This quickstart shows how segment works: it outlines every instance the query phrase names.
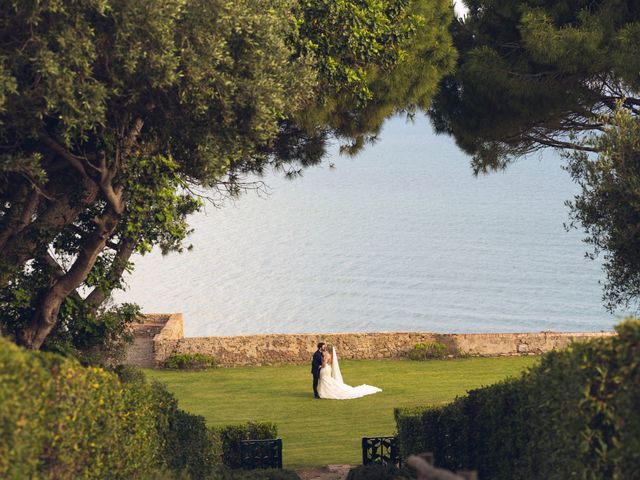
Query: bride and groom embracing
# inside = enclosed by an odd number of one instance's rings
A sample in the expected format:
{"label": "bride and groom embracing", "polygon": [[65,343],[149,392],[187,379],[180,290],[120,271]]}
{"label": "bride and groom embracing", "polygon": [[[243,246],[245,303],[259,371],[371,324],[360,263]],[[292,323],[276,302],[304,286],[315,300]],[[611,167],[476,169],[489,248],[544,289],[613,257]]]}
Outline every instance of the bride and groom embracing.
{"label": "bride and groom embracing", "polygon": [[379,388],[365,384],[354,387],[348,385],[343,382],[335,347],[321,342],[317,344],[317,350],[314,354],[312,359],[311,372],[313,376],[313,389],[315,398],[328,399],[334,399],[338,400],[359,398],[363,396],[383,391]]}

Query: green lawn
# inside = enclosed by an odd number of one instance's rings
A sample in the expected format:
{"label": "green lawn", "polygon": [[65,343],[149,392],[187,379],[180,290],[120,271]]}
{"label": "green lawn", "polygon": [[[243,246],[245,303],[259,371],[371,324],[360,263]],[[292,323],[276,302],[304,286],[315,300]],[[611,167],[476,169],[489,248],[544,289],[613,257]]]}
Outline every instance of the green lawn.
{"label": "green lawn", "polygon": [[216,369],[204,372],[176,372],[148,370],[147,376],[165,382],[178,399],[182,408],[190,412],[204,416],[210,425],[224,425],[254,420],[275,422],[283,442],[283,456],[286,467],[357,463],[361,461],[360,442],[361,436],[392,435],[395,429],[393,408],[445,403],[473,388],[490,384],[517,373],[536,362],[535,357],[502,357],[498,358],[471,358],[440,361],[377,360],[341,361],[341,368],[345,382],[352,385],[366,383],[381,387],[384,392],[354,400],[317,400],[312,397],[311,383],[312,379],[308,366],[272,366]]}

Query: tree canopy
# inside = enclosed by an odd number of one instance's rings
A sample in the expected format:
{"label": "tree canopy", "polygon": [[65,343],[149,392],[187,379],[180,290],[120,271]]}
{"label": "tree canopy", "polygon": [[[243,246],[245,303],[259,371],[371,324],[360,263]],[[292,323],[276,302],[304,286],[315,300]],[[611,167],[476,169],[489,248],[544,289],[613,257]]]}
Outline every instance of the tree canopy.
{"label": "tree canopy", "polygon": [[469,7],[468,16],[452,24],[453,39],[460,55],[456,72],[446,78],[430,112],[432,120],[438,131],[454,135],[459,145],[474,157],[474,168],[478,171],[501,167],[514,158],[544,147],[592,149],[573,140],[571,136],[603,128],[596,116],[613,111],[617,101],[623,99],[626,106],[636,114],[640,105],[639,65],[636,49],[640,41],[640,7],[636,2],[625,0],[604,0],[595,2],[583,0],[559,1],[470,0],[464,3]]}
{"label": "tree canopy", "polygon": [[[612,309],[639,298],[640,252],[631,232],[638,228],[638,198],[631,186],[639,176],[632,155],[613,152],[616,148],[629,153],[631,146],[621,128],[628,132],[640,113],[640,65],[637,50],[640,43],[640,3],[629,0],[532,0],[523,2],[512,0],[467,0],[468,16],[452,23],[451,32],[460,55],[455,73],[445,78],[429,112],[436,131],[452,135],[463,150],[473,156],[472,167],[476,173],[504,168],[512,161],[542,148],[557,148],[573,158],[569,167],[574,179],[587,190],[572,205],[573,226],[586,228],[588,242],[605,254],[605,269],[607,276],[604,294],[607,305]],[[619,121],[626,114],[633,119],[623,125]],[[616,167],[622,160],[626,166],[623,170]],[[601,169],[605,166],[612,169],[607,175]]]}
{"label": "tree canopy", "polygon": [[568,171],[580,187],[580,192],[569,204],[574,227],[583,229],[587,235],[586,241],[593,247],[592,258],[599,254],[603,255],[607,281],[604,286],[604,298],[609,309],[613,310],[620,306],[628,306],[640,303],[640,118],[634,115],[626,108],[621,106],[601,121],[605,125],[603,134],[593,135],[585,142],[599,152],[597,157],[590,156],[584,152],[573,152],[569,157]]}
{"label": "tree canopy", "polygon": [[122,288],[122,273],[131,267],[130,256],[159,245],[164,252],[181,250],[189,229],[187,218],[202,204],[198,189],[214,189],[224,195],[241,190],[240,173],[259,172],[267,166],[304,166],[320,161],[326,136],[333,133],[358,145],[378,130],[385,117],[398,111],[426,107],[442,75],[450,71],[456,56],[447,29],[452,14],[448,1],[402,0],[240,0],[228,3],[217,0],[62,0],[54,2],[23,2],[15,0],[0,4],[0,294],[0,324],[3,332],[30,348],[41,348],[46,340],[73,351],[96,347],[105,342],[119,342],[125,324],[138,314],[135,306],[109,307],[112,289]]}

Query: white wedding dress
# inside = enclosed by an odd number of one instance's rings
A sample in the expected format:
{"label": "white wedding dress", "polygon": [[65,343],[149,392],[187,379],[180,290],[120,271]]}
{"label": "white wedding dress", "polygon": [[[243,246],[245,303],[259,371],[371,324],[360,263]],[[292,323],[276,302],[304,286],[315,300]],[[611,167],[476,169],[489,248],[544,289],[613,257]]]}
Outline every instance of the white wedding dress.
{"label": "white wedding dress", "polygon": [[358,398],[383,391],[379,388],[365,384],[353,387],[344,383],[342,378],[335,348],[334,347],[332,358],[332,364],[327,363],[320,371],[320,377],[318,387],[318,393],[321,399],[334,399],[338,400]]}

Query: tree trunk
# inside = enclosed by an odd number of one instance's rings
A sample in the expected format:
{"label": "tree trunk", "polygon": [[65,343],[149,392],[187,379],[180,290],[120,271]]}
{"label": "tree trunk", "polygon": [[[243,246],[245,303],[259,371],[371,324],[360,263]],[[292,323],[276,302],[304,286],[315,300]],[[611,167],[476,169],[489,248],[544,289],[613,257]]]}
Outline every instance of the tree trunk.
{"label": "tree trunk", "polygon": [[123,273],[129,260],[135,249],[135,243],[131,240],[122,240],[118,247],[117,252],[107,276],[109,287],[101,288],[96,286],[93,291],[89,294],[85,300],[85,304],[94,312],[98,309],[103,302],[109,297],[113,289],[113,285],[119,280]]}
{"label": "tree trunk", "polygon": [[29,349],[39,349],[55,325],[62,302],[84,282],[94,265],[99,255],[105,247],[107,241],[118,225],[120,215],[109,207],[103,216],[99,219],[93,232],[88,235],[72,267],[62,276],[56,280],[43,297],[33,317],[21,335],[21,343]]}

